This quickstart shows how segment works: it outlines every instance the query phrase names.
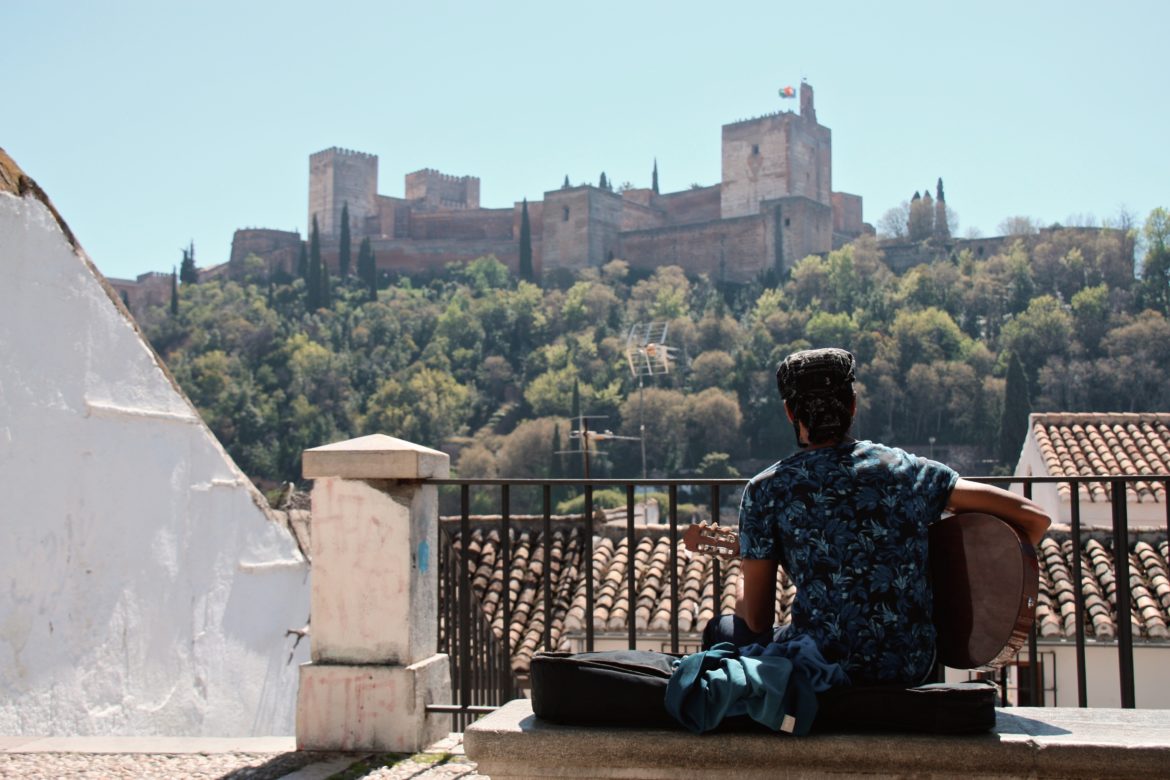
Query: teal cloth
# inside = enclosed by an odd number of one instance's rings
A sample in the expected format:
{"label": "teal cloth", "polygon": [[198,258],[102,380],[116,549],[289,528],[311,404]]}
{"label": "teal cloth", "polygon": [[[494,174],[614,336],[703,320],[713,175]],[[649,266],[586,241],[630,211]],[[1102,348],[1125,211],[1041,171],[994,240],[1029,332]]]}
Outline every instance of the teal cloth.
{"label": "teal cloth", "polygon": [[664,703],[667,710],[675,719],[694,733],[702,733],[717,727],[725,718],[746,714],[755,721],[775,731],[783,731],[802,736],[809,732],[817,710],[817,699],[809,680],[788,658],[777,656],[743,657],[731,643],[720,643],[706,651],[687,655],[678,661],[667,686]]}

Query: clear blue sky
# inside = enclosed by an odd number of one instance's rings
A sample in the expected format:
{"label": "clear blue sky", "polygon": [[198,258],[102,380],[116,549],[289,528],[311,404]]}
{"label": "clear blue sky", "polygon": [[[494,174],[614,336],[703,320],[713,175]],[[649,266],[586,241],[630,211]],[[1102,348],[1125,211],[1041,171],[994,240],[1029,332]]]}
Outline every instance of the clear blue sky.
{"label": "clear blue sky", "polygon": [[777,89],[806,77],[815,88],[818,119],[834,131],[833,187],[864,196],[865,220],[875,224],[886,210],[941,178],[961,226],[993,235],[1001,219],[1022,213],[1048,223],[1083,214],[1112,218],[1124,205],[1142,221],[1154,206],[1170,206],[1169,102],[1166,98],[1168,3],[1008,2],[823,3],[597,2],[585,3],[321,2],[55,2],[5,0],[0,6],[0,70],[4,75],[0,144],[46,190],[102,272],[121,278],[177,265],[181,248],[193,239],[201,267],[226,261],[236,227],[306,228],[308,155],[334,145],[379,155],[381,194],[403,195],[403,174],[424,167],[480,177],[482,204],[499,208],[559,186],[567,173],[575,184],[606,176],[646,187],[657,156],[663,192],[720,180],[720,125],[780,109]]}

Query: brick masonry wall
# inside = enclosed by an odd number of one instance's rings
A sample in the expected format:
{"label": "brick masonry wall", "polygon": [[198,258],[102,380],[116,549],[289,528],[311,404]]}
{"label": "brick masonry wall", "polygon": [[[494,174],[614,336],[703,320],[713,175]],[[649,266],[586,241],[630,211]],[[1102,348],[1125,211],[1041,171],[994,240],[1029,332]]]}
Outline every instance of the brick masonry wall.
{"label": "brick masonry wall", "polygon": [[620,257],[620,230],[622,215],[622,200],[619,194],[601,190],[591,186],[581,186],[546,192],[542,217],[542,260],[544,270],[563,268],[577,269],[600,266],[607,260],[610,252]]}
{"label": "brick masonry wall", "polygon": [[767,218],[761,214],[727,220],[715,220],[700,224],[627,232],[621,235],[621,257],[635,268],[650,270],[666,265],[678,265],[691,274],[707,273],[714,279],[733,281],[750,281],[771,263],[770,232]]}
{"label": "brick masonry wall", "polygon": [[719,184],[706,187],[686,190],[659,196],[655,200],[655,205],[663,210],[666,214],[668,224],[678,225],[701,223],[721,218],[721,188]]}
{"label": "brick masonry wall", "polygon": [[513,221],[513,209],[477,209],[473,211],[443,211],[428,213],[415,213],[411,214],[410,237],[417,240],[451,239],[472,240],[482,239],[509,240],[516,238],[512,235]]}
{"label": "brick masonry wall", "polygon": [[835,192],[832,195],[833,221],[833,229],[835,233],[860,235],[864,230],[862,218],[862,197],[847,193]]}
{"label": "brick masonry wall", "polygon": [[237,278],[243,271],[244,260],[250,253],[265,259],[270,273],[278,269],[290,273],[295,273],[302,241],[300,234],[296,232],[271,229],[241,229],[234,232],[229,263],[229,274]]}
{"label": "brick masonry wall", "polygon": [[776,268],[787,271],[803,258],[811,254],[824,254],[832,249],[832,210],[828,206],[803,197],[790,197],[764,203],[763,207],[771,217],[770,224],[780,237],[778,245],[773,246]]}

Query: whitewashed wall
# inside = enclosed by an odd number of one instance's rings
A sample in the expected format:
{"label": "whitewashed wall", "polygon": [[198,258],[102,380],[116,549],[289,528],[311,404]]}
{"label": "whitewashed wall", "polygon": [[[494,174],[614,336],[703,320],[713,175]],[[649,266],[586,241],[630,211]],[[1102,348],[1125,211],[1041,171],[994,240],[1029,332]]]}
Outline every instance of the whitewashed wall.
{"label": "whitewashed wall", "polygon": [[305,625],[309,607],[309,569],[291,534],[269,514],[262,500],[172,382],[80,250],[75,251],[50,210],[36,198],[0,195],[0,735],[144,734],[226,736],[293,734],[298,664],[308,660],[307,640],[295,649],[285,630]]}

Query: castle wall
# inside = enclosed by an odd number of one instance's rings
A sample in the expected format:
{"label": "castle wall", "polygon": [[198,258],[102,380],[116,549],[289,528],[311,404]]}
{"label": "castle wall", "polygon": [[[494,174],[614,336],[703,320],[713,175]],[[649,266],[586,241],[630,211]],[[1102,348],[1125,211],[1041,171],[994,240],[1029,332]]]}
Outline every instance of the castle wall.
{"label": "castle wall", "polygon": [[700,224],[627,232],[622,233],[622,258],[634,268],[653,270],[664,265],[678,265],[690,274],[709,274],[713,279],[740,282],[752,280],[770,264],[771,231],[766,216],[757,214],[728,220],[715,220]]}
{"label": "castle wall", "polygon": [[270,229],[250,228],[236,230],[233,237],[229,263],[229,275],[237,277],[242,273],[244,261],[249,254],[254,254],[266,260],[269,273],[279,269],[289,273],[295,273],[302,243],[299,232]]}
{"label": "castle wall", "polygon": [[107,278],[107,281],[124,301],[133,314],[139,314],[149,307],[163,305],[169,303],[172,283],[172,274],[163,272],[148,272],[139,275],[133,280]]}
{"label": "castle wall", "polygon": [[[371,239],[371,245],[375,253],[376,266],[380,270],[403,272],[427,272],[440,271],[450,262],[467,262],[486,255],[492,255],[516,274],[519,263],[518,242],[514,240],[489,240],[463,241],[452,239],[417,241],[409,239]],[[329,254],[323,253],[323,259],[335,270],[337,262],[335,253]],[[537,245],[534,240],[534,268],[536,264]]]}
{"label": "castle wall", "polygon": [[775,268],[786,272],[807,255],[828,253],[832,248],[832,231],[833,219],[832,210],[829,206],[807,198],[797,196],[768,201],[760,207],[770,215],[770,223],[779,239],[773,244],[773,260]]}
{"label": "castle wall", "polygon": [[[629,191],[623,194],[622,205],[621,227],[622,231],[649,229],[666,226],[665,212],[646,203],[643,203],[629,197]],[[648,189],[643,192],[650,193]]]}
{"label": "castle wall", "polygon": [[832,192],[831,199],[833,214],[833,232],[841,234],[858,236],[865,231],[862,216],[862,196],[838,192]]}
{"label": "castle wall", "polygon": [[422,169],[405,175],[405,199],[411,201],[425,209],[432,210],[457,209],[480,209],[480,181],[477,177],[448,175],[433,169]]}
{"label": "castle wall", "polygon": [[668,224],[677,225],[701,223],[721,218],[721,188],[719,184],[706,187],[685,190],[658,196],[654,203],[665,212]]}
{"label": "castle wall", "polygon": [[450,239],[471,240],[482,239],[505,240],[513,239],[513,209],[477,209],[473,211],[445,211],[412,213],[410,223],[410,238],[417,240]]}
{"label": "castle wall", "polygon": [[622,213],[621,195],[589,186],[580,186],[545,192],[542,225],[542,244],[543,266],[546,271],[559,268],[578,269],[600,266],[608,260],[611,252],[616,256],[621,255],[620,232]]}
{"label": "castle wall", "polygon": [[309,231],[315,214],[321,236],[335,238],[339,235],[342,209],[347,202],[351,226],[364,225],[367,218],[377,214],[376,200],[378,157],[374,155],[334,147],[310,155],[310,183],[308,221]]}

